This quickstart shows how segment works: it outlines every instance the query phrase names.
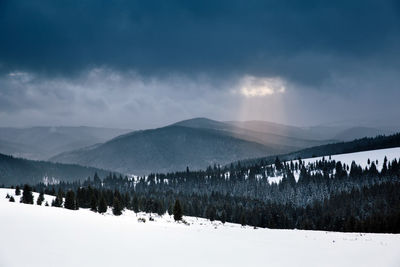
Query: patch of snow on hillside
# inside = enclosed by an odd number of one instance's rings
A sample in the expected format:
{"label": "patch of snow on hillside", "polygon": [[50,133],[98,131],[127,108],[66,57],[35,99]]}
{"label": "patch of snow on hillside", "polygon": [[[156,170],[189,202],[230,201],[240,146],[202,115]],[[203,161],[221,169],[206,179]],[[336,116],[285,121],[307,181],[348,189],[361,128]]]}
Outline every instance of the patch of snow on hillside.
{"label": "patch of snow on hillside", "polygon": [[[342,154],[334,155],[330,156],[331,160],[339,161],[343,164],[350,166],[353,161],[364,169],[371,166],[367,164],[369,158],[371,164],[373,161],[376,165],[377,170],[381,171],[383,164],[384,158],[387,157],[388,162],[389,162],[395,159],[400,160],[400,147],[396,147],[398,148],[393,148],[374,150],[359,152]],[[322,160],[322,159],[329,160],[329,155],[327,156],[310,158],[302,159],[305,165],[306,166]],[[268,177],[268,181],[270,184],[274,183],[278,183],[282,180],[283,176],[281,175],[277,175],[273,177]],[[295,171],[294,174],[295,180],[298,181],[300,175],[300,171]],[[298,162],[298,160],[293,160],[293,162]],[[274,164],[270,165],[274,167]]]}
{"label": "patch of snow on hillside", "polygon": [[[353,160],[354,160],[356,164],[364,168],[368,166],[368,158],[371,162],[374,161],[379,163],[375,165],[379,171],[382,169],[383,163],[385,156],[386,156],[389,162],[395,159],[399,160],[400,156],[400,147],[396,147],[398,148],[393,148],[374,150],[360,152],[341,154],[331,156],[331,160],[340,161],[345,164],[350,166]],[[305,164],[312,163],[317,161],[322,160],[323,157],[316,157],[312,158],[304,159]],[[324,156],[325,160],[329,160],[329,156]]]}

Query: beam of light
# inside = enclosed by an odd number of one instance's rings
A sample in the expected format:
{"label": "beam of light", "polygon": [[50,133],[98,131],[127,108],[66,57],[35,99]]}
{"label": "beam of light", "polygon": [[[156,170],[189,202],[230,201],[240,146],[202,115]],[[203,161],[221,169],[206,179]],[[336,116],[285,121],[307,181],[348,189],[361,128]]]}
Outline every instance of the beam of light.
{"label": "beam of light", "polygon": [[246,75],[239,79],[235,90],[232,90],[233,95],[237,97],[237,107],[236,120],[260,120],[276,122],[285,122],[287,118],[287,109],[288,107],[287,102],[290,90],[289,83],[279,77],[259,77],[250,75]]}
{"label": "beam of light", "polygon": [[284,93],[286,89],[285,87],[285,83],[282,79],[278,78],[270,78],[258,77],[247,75],[241,79],[240,86],[240,93],[246,97],[262,97],[279,93]]}

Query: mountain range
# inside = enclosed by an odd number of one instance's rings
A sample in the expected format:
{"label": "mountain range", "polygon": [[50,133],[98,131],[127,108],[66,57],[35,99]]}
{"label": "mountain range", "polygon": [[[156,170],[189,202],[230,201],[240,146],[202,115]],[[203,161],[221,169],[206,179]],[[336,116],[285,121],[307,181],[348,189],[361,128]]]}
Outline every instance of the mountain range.
{"label": "mountain range", "polygon": [[[83,146],[51,157],[51,162],[25,159],[7,155],[0,154],[0,184],[36,183],[47,179],[57,181],[72,181],[84,179],[96,172],[103,178],[111,171],[126,174],[147,175],[151,173],[160,172],[182,171],[188,167],[192,169],[203,169],[210,165],[217,164],[223,165],[240,160],[242,164],[250,164],[262,161],[273,161],[277,154],[283,160],[336,154],[400,146],[399,139],[399,134],[385,137],[365,138],[349,142],[344,142],[330,137],[353,138],[369,134],[373,136],[381,132],[364,127],[357,127],[341,129],[334,127],[321,127],[301,128],[260,121],[236,122],[220,122],[203,118],[197,118],[176,123],[168,126],[155,129],[125,132],[125,130],[83,127],[58,127],[49,132],[49,128],[40,127],[27,129],[25,134],[16,135],[16,139],[19,143],[7,142],[8,148],[14,151],[26,151],[31,146],[36,149],[39,144],[46,146],[47,137],[51,148],[57,147],[57,138],[66,137],[60,143],[65,145],[69,143],[78,144],[70,141],[85,137],[81,142]],[[120,131],[124,133],[104,142],[96,142],[116,134]],[[35,133],[30,142],[28,137],[31,132]],[[6,136],[3,131],[0,135]],[[12,139],[10,134],[7,138]],[[84,146],[88,143],[93,145]],[[310,137],[315,139],[306,139]]]}
{"label": "mountain range", "polygon": [[122,135],[103,143],[61,153],[51,158],[52,162],[71,163],[107,169],[123,173],[142,175],[154,172],[167,172],[185,169],[187,166],[191,169],[202,169],[214,164],[225,164],[239,160],[282,154],[300,150],[309,147],[317,146],[351,139],[355,137],[374,136],[385,132],[379,129],[356,127],[350,128],[335,126],[326,127],[322,126],[314,127],[296,127],[262,121],[247,121],[243,122],[235,121],[221,122],[204,118],[197,118],[178,122],[168,126],[155,129],[135,131]]}

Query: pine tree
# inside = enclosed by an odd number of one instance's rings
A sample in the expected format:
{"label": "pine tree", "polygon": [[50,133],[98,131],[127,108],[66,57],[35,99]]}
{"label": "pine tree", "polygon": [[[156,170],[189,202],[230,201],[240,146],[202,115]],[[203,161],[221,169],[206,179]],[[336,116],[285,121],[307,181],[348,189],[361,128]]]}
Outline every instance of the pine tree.
{"label": "pine tree", "polygon": [[282,170],[283,166],[279,158],[277,157],[276,156],[275,163],[275,167],[278,171]]}
{"label": "pine tree", "polygon": [[118,198],[116,197],[114,197],[113,203],[113,207],[112,211],[114,215],[118,216],[122,214],[122,207],[120,202]]}
{"label": "pine tree", "polygon": [[384,158],[383,167],[382,165],[381,175],[384,176],[386,175],[388,169],[387,166],[387,160],[388,162],[386,155]]}
{"label": "pine tree", "polygon": [[15,202],[15,200],[13,196],[12,196],[9,198],[9,202]]}
{"label": "pine tree", "polygon": [[94,174],[94,176],[93,180],[95,185],[100,185],[101,184],[101,180],[98,175],[97,172]]}
{"label": "pine tree", "polygon": [[98,205],[96,197],[94,193],[92,193],[90,199],[90,210],[96,212],[97,212],[97,205]]}
{"label": "pine tree", "polygon": [[240,217],[240,222],[242,226],[245,226],[246,224],[246,218],[243,212]]}
{"label": "pine tree", "polygon": [[39,196],[37,200],[37,205],[42,205],[42,204],[45,199],[44,200],[44,196],[43,192],[40,192]]}
{"label": "pine tree", "polygon": [[179,200],[177,199],[175,202],[175,204],[173,210],[174,220],[177,221],[182,220],[182,217],[183,213],[181,205]]}
{"label": "pine tree", "polygon": [[29,185],[25,184],[23,190],[21,201],[22,203],[29,204],[33,204],[33,198],[32,189]]}
{"label": "pine tree", "polygon": [[18,186],[16,186],[15,191],[15,195],[18,196],[21,194],[20,187]]}
{"label": "pine tree", "polygon": [[139,203],[138,199],[136,195],[135,194],[132,200],[132,205],[131,203],[132,208],[135,213],[139,212]]}
{"label": "pine tree", "polygon": [[105,213],[107,210],[107,204],[105,199],[103,195],[101,195],[99,202],[98,208],[98,212],[101,213]]}
{"label": "pine tree", "polygon": [[225,210],[223,210],[221,216],[221,222],[224,224],[226,221],[226,216],[227,218]]}
{"label": "pine tree", "polygon": [[57,207],[62,207],[63,201],[63,193],[61,189],[59,189],[59,190],[56,197],[52,202],[52,206]]}
{"label": "pine tree", "polygon": [[214,206],[209,205],[207,208],[206,212],[206,216],[210,221],[214,221],[216,217],[216,210]]}
{"label": "pine tree", "polygon": [[66,209],[75,210],[77,209],[76,203],[75,194],[72,190],[69,190],[66,195],[65,200],[64,206]]}

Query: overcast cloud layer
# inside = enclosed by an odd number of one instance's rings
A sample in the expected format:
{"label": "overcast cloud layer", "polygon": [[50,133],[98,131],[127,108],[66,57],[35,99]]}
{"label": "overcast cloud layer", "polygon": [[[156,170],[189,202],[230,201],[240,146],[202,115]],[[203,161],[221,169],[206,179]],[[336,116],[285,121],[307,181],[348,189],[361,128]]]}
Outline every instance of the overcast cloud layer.
{"label": "overcast cloud layer", "polygon": [[61,125],[89,125],[131,128],[154,127],[185,118],[204,116],[222,120],[247,119],[261,119],[300,125],[307,125],[347,120],[364,120],[395,122],[400,110],[398,103],[400,75],[400,1],[392,1],[170,1],[8,1],[0,1],[0,120],[2,126]]}

